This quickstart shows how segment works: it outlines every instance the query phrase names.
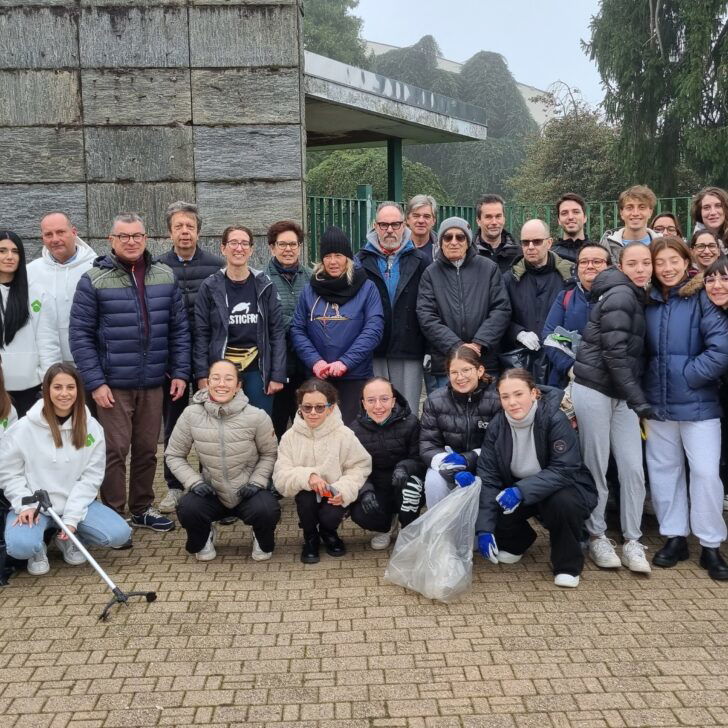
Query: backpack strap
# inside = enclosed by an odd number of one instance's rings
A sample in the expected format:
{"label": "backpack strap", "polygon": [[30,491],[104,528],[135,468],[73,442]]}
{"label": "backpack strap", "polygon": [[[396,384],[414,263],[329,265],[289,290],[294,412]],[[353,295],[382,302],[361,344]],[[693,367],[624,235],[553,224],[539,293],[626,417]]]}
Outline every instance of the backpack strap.
{"label": "backpack strap", "polygon": [[562,305],[565,312],[568,308],[569,304],[574,294],[574,288],[571,288],[566,291],[563,300]]}

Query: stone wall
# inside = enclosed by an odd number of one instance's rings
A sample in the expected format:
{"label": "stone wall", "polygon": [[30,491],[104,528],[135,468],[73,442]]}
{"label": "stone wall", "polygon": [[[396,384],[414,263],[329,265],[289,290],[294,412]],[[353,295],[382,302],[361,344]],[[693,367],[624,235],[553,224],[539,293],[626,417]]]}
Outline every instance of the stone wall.
{"label": "stone wall", "polygon": [[2,0],[0,36],[6,39],[0,50],[0,142],[5,164],[0,179],[0,226],[16,230],[31,246],[30,258],[38,254],[39,217],[50,209],[67,210],[85,240],[103,251],[113,215],[132,210],[144,216],[155,252],[166,247],[164,209],[176,199],[197,200],[203,219],[203,245],[216,246],[223,227],[237,221],[252,227],[257,241],[271,222],[286,216],[304,223],[304,171],[303,84],[300,0]]}

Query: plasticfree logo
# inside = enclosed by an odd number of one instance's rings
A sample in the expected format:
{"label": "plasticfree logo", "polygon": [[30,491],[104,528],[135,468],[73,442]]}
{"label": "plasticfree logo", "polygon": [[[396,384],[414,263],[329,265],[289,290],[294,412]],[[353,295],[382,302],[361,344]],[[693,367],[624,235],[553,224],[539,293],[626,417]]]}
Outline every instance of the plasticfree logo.
{"label": "plasticfree logo", "polygon": [[40,301],[36,299],[31,304],[31,309],[36,313],[40,312],[41,308],[41,303]]}
{"label": "plasticfree logo", "polygon": [[92,434],[88,433],[86,440],[86,447],[88,447],[92,446],[95,441],[95,439]]}
{"label": "plasticfree logo", "polygon": [[9,420],[7,419],[9,418],[3,418],[5,419],[0,419],[0,426],[3,430],[7,429]]}

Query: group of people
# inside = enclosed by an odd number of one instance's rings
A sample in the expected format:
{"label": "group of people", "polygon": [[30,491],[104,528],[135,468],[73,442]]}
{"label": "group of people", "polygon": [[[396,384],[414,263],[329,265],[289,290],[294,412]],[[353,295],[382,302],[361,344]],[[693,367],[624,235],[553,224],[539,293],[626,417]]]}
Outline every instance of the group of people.
{"label": "group of people", "polygon": [[[369,235],[356,255],[344,231],[329,227],[320,240],[319,261],[310,269],[302,260],[303,231],[295,221],[277,221],[267,231],[270,259],[264,271],[249,266],[256,241],[250,228],[234,224],[223,230],[218,257],[197,245],[202,225],[196,205],[176,201],[166,212],[172,249],[156,260],[149,255],[144,221],[135,214],[119,215],[112,223],[109,254],[97,257],[62,211],[41,218],[42,257],[26,266],[23,240],[10,230],[0,231],[0,375],[0,486],[9,504],[4,535],[7,552],[39,575],[50,569],[44,535],[49,522],[21,500],[42,486],[65,522],[87,545],[131,548],[131,528],[174,529],[173,511],[187,535],[187,551],[203,562],[214,558],[217,525],[239,519],[253,529],[252,559],[267,560],[274,551],[282,498],[294,498],[303,538],[301,561],[315,564],[322,545],[331,557],[347,552],[337,530],[345,517],[372,533],[371,547],[386,550],[396,532],[473,478],[481,479],[480,514],[474,526],[477,547],[491,562],[518,562],[537,536],[527,520],[535,515],[549,532],[555,584],[577,586],[586,551],[599,567],[651,571],[640,536],[647,483],[664,542],[651,563],[667,568],[688,557],[687,536],[693,532],[701,544],[700,563],[714,579],[728,579],[728,566],[718,549],[726,536],[721,478],[723,376],[728,370],[727,193],[707,187],[693,199],[696,230],[686,244],[675,215],[653,214],[656,198],[640,184],[623,191],[618,204],[624,226],[593,242],[585,234],[586,202],[574,193],[564,194],[555,207],[563,237],[554,241],[544,220],[527,220],[517,240],[506,231],[503,198],[488,194],[477,203],[477,233],[465,219],[450,217],[437,225],[437,204],[429,195],[417,195],[403,208],[395,202],[380,203]],[[623,540],[620,556],[607,533],[605,511],[614,480]],[[167,493],[156,510],[152,485],[163,423]],[[84,559],[62,532],[55,540],[68,564]]]}

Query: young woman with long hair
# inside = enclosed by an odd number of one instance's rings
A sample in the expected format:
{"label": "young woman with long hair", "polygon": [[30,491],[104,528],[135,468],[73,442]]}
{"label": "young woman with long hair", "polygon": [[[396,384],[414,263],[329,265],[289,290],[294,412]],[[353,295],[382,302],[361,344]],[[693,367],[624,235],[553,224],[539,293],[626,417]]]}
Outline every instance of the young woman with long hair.
{"label": "young woman with long hair", "polygon": [[[84,545],[118,548],[128,541],[131,531],[124,519],[96,499],[105,471],[105,442],[103,429],[85,406],[83,383],[77,370],[71,364],[57,363],[50,367],[43,378],[42,399],[34,404],[27,414],[10,429],[0,443],[0,486],[12,507],[6,518],[5,537],[7,552],[12,557],[28,561],[28,572],[33,575],[44,575],[50,568],[43,536],[46,529],[53,525],[50,517],[41,513],[35,517],[35,505],[23,505],[22,499],[40,488],[47,491],[54,509],[69,529],[77,533]],[[54,539],[66,562],[72,565],[83,564],[85,559],[63,532]]]}

